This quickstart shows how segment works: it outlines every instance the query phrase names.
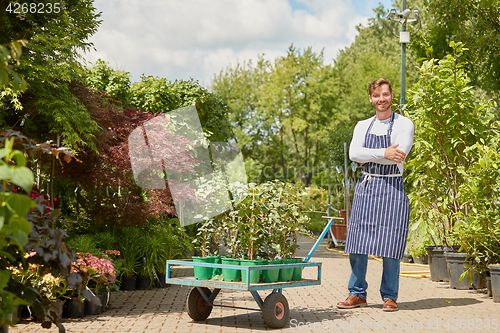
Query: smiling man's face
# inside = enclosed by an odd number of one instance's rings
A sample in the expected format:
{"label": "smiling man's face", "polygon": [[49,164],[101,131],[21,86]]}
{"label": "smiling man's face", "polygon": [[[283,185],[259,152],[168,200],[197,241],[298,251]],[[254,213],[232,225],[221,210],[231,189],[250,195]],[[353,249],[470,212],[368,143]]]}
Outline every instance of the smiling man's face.
{"label": "smiling man's face", "polygon": [[391,92],[388,84],[382,84],[373,90],[369,98],[377,113],[385,113],[391,111],[391,105],[393,97],[393,93]]}

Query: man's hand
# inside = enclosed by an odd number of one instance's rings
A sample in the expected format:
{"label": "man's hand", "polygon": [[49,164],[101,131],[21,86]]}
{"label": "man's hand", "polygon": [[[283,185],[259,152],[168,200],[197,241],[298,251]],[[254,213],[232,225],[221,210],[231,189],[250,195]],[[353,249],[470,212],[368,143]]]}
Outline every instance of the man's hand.
{"label": "man's hand", "polygon": [[392,161],[399,163],[401,163],[405,160],[406,156],[406,154],[401,150],[400,150],[396,148],[400,145],[399,144],[395,144],[385,149],[385,158]]}

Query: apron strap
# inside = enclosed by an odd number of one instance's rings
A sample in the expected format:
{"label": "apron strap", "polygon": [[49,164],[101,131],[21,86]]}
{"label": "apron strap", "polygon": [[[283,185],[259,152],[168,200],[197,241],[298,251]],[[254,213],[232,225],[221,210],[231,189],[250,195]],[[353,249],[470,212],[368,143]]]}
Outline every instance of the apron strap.
{"label": "apron strap", "polygon": [[392,130],[394,122],[395,114],[396,113],[392,112],[388,128],[387,133],[387,137],[389,146],[391,146],[391,138]]}
{"label": "apron strap", "polygon": [[[392,112],[390,119],[389,125],[387,131],[388,142],[389,146],[391,145],[391,141],[390,139],[392,132],[394,122],[395,114],[396,113]],[[365,146],[368,139],[368,135],[370,134],[371,130],[376,119],[376,116],[375,116],[369,126],[365,134]]]}

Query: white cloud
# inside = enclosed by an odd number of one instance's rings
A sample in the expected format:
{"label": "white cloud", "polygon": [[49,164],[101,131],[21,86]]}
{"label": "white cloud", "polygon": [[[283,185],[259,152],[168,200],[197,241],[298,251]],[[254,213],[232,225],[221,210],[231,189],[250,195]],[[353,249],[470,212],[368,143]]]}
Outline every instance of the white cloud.
{"label": "white cloud", "polygon": [[293,10],[287,0],[172,0],[165,1],[151,0],[95,0],[94,5],[98,11],[102,11],[102,24],[98,31],[91,39],[98,51],[85,55],[86,59],[93,62],[99,58],[109,62],[113,66],[131,73],[133,81],[138,81],[141,74],[158,76],[172,80],[193,78],[199,80],[204,85],[208,85],[215,74],[229,65],[255,58],[264,52],[269,60],[284,54],[292,43],[299,48],[312,47],[317,53],[325,48],[325,63],[331,63],[340,49],[350,45],[357,33],[355,26],[361,23],[366,24],[368,18],[357,14],[356,10],[349,0],[317,0],[299,1],[307,6],[307,10]]}

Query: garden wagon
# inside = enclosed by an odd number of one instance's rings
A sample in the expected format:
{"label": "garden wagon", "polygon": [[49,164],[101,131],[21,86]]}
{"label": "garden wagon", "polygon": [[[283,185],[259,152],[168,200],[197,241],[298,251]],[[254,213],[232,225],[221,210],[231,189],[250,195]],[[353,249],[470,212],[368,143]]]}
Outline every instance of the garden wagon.
{"label": "garden wagon", "polygon": [[[188,314],[194,321],[201,321],[207,319],[212,310],[213,306],[226,306],[214,304],[214,300],[222,289],[250,291],[262,312],[262,317],[265,324],[271,328],[283,328],[288,321],[289,317],[289,308],[288,303],[285,297],[282,293],[282,288],[298,287],[316,285],[321,284],[321,263],[308,262],[335,220],[342,218],[334,217],[329,217],[329,221],[304,260],[300,263],[270,265],[240,266],[222,264],[193,262],[192,260],[167,260],[166,283],[170,284],[184,285],[193,287],[190,291],[187,298],[187,308]],[[224,269],[231,269],[240,270],[242,275],[245,274],[245,282],[237,282],[206,280],[198,280],[193,277],[178,277],[174,278],[170,277],[171,271],[171,266],[189,266],[193,267],[197,266]],[[253,270],[261,270],[291,268],[303,268],[307,267],[317,267],[317,279],[302,279],[298,281],[263,283],[251,283],[250,278],[250,272]],[[273,290],[263,301],[258,292],[260,290]]]}

